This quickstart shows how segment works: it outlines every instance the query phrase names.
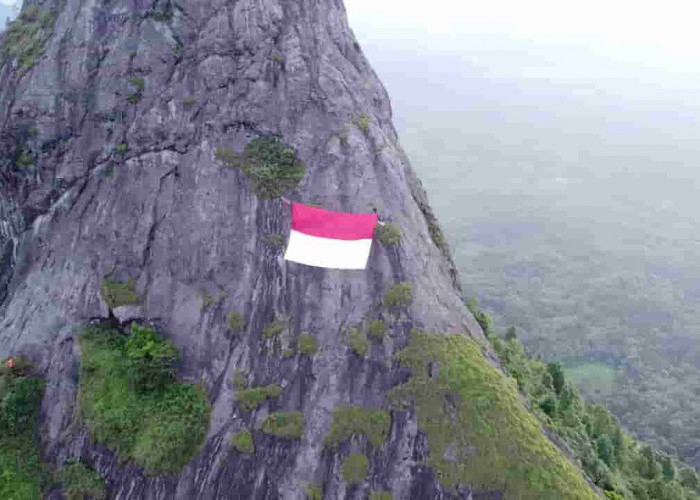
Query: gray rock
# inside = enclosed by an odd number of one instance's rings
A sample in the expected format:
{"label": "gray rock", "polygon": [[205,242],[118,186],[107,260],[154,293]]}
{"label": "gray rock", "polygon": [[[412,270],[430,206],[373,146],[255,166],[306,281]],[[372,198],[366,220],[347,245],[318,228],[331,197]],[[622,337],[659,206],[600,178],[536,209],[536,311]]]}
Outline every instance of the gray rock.
{"label": "gray rock", "polygon": [[[332,409],[339,404],[382,405],[395,379],[389,358],[406,344],[413,325],[437,333],[467,330],[482,341],[481,329],[461,302],[458,278],[452,259],[432,242],[428,224],[437,225],[423,189],[398,142],[387,94],[349,29],[343,3],[337,0],[181,0],[168,23],[138,17],[107,26],[96,23],[97,4],[75,0],[38,0],[39,7],[60,9],[53,33],[36,65],[25,73],[7,62],[0,64],[0,355],[26,351],[49,379],[42,407],[41,454],[54,466],[65,456],[80,456],[106,477],[110,499],[267,498],[302,499],[304,482],[326,483],[327,498],[364,498],[370,489],[390,489],[396,498],[448,498],[420,461],[427,451],[413,415],[395,415],[389,442],[372,457],[372,475],[358,488],[347,488],[338,472],[345,452],[324,452],[323,439],[330,427]],[[135,465],[120,466],[114,454],[91,441],[76,408],[80,352],[72,337],[76,325],[107,315],[98,293],[102,277],[108,275],[133,277],[144,308],[119,307],[114,312],[121,322],[138,317],[157,321],[183,354],[182,377],[204,384],[213,403],[209,433],[200,453],[178,476],[148,477]],[[289,231],[289,211],[280,200],[260,201],[240,171],[223,167],[214,157],[218,146],[241,151],[251,138],[265,132],[276,132],[296,148],[308,171],[303,183],[285,196],[298,201],[325,200],[326,209],[363,213],[376,206],[380,215],[402,227],[402,244],[391,247],[374,243],[366,271],[325,270],[283,261],[283,248],[263,245],[261,235]],[[346,326],[360,321],[379,302],[385,289],[406,279],[414,284],[414,301],[364,360],[350,355],[344,339]],[[304,439],[295,443],[261,435],[256,456],[244,461],[230,458],[225,436],[275,410],[304,411],[307,423]],[[261,330],[277,313],[293,317],[289,337],[311,332],[318,339],[318,352],[313,358],[264,355]],[[285,386],[283,396],[251,418],[238,413],[227,383],[236,369],[246,369],[257,382]],[[247,330],[236,336],[227,335],[226,312],[244,311]],[[128,103],[129,77],[142,77],[146,85],[137,103]],[[202,307],[201,290],[221,290],[227,294],[215,307]],[[146,3],[115,0],[111,12],[146,11]],[[23,169],[12,164],[18,147],[27,148],[36,160]],[[354,124],[363,113],[370,122],[366,131]],[[20,132],[29,125],[39,132],[28,138]],[[123,158],[113,152],[122,143],[129,145]],[[192,106],[182,105],[188,96],[195,98]]]}
{"label": "gray rock", "polygon": [[126,305],[124,306],[115,307],[112,311],[116,319],[122,324],[133,321],[133,320],[142,319],[144,316],[143,307],[136,305]]}

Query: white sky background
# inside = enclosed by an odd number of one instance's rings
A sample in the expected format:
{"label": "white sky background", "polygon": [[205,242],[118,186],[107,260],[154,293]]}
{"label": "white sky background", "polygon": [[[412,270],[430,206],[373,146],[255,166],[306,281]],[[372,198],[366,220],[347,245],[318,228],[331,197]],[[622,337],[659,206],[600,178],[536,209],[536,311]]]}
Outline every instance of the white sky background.
{"label": "white sky background", "polygon": [[[510,40],[511,45],[527,47],[532,51],[546,53],[547,61],[534,64],[522,60],[519,66],[523,77],[575,78],[588,76],[607,77],[607,71],[596,64],[611,64],[678,77],[691,76],[700,77],[700,1],[667,0],[663,2],[644,2],[628,0],[590,0],[586,2],[575,2],[568,0],[490,0],[486,1],[434,0],[427,2],[413,2],[405,0],[345,0],[351,25],[361,43],[403,45],[410,49],[428,43],[426,48],[469,52],[472,63],[493,66],[497,61],[482,61],[476,53],[494,41]],[[580,51],[590,52],[594,57],[581,60],[576,57]]]}

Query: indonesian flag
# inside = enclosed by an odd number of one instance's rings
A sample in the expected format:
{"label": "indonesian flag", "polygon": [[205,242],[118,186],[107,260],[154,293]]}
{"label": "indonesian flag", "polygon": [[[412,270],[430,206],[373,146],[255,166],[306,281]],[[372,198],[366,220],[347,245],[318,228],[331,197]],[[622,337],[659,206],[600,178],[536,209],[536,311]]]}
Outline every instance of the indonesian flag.
{"label": "indonesian flag", "polygon": [[340,269],[365,269],[370,252],[373,233],[378,220],[377,214],[355,214],[330,211],[297,203],[292,203],[292,226],[288,245],[284,259],[311,266]]}

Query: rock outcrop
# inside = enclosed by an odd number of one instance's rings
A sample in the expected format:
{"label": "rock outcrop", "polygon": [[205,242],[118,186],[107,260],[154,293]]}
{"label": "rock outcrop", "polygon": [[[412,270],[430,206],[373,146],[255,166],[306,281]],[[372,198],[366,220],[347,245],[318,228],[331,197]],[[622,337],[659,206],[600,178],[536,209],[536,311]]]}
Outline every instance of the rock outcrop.
{"label": "rock outcrop", "polygon": [[[362,450],[363,440],[353,439],[333,452],[324,447],[334,408],[344,404],[386,408],[386,393],[408,376],[392,362],[392,355],[407,345],[411,328],[483,338],[480,328],[462,304],[456,271],[424,192],[396,138],[388,96],[349,29],[342,0],[182,0],[175,2],[122,1],[104,4],[74,0],[25,1],[25,7],[55,14],[37,30],[28,32],[44,50],[5,58],[0,69],[0,355],[27,354],[48,380],[41,410],[40,444],[43,458],[54,465],[67,457],[80,457],[105,476],[110,499],[226,498],[305,499],[305,484],[323,484],[326,498],[365,498],[371,490],[389,490],[395,498],[480,498],[466,485],[446,491],[424,462],[428,446],[412,411],[393,413],[389,440],[370,456],[370,476],[358,486],[347,486],[340,472],[343,457]],[[204,384],[213,405],[208,435],[199,453],[178,476],[148,477],[135,464],[119,465],[115,454],[91,440],[76,408],[80,353],[74,335],[79,325],[115,314],[123,320],[140,318],[155,324],[183,352],[182,378]],[[270,244],[265,235],[288,233],[290,214],[282,199],[259,200],[242,171],[225,167],[215,158],[218,147],[241,152],[251,138],[268,133],[280,134],[307,167],[299,189],[286,192],[289,199],[317,203],[332,211],[376,212],[402,229],[401,243],[384,246],[375,241],[366,271],[325,270],[284,262],[282,246]],[[260,434],[254,456],[232,456],[227,437],[279,410],[303,412],[307,420],[304,436],[298,441]],[[236,407],[233,374],[244,369],[256,385],[279,384],[283,394],[251,413]],[[380,317],[389,325],[381,341],[371,341],[366,357],[358,356],[348,347],[347,330],[353,326]],[[140,304],[109,308],[99,293],[104,277],[133,281]],[[413,284],[413,303],[394,314],[380,308],[384,290],[406,280]],[[303,332],[314,336],[319,346],[315,356],[281,355]],[[240,335],[228,335],[227,314],[242,311],[245,322]],[[265,325],[284,318],[285,330],[273,339],[262,338]],[[480,497],[499,498],[497,491]]]}

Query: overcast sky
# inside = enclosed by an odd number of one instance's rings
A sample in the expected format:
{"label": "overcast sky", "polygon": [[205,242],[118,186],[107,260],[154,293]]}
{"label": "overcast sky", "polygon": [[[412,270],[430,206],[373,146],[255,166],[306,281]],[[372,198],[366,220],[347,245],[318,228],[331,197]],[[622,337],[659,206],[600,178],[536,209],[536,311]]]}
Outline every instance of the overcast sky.
{"label": "overcast sky", "polygon": [[663,2],[643,2],[628,0],[590,0],[584,3],[556,0],[492,0],[486,1],[436,0],[426,3],[401,0],[345,0],[351,24],[361,43],[375,45],[380,44],[403,45],[408,50],[418,49],[464,51],[474,64],[486,65],[497,71],[498,58],[488,57],[486,61],[479,57],[480,52],[497,50],[507,44],[528,49],[529,56],[521,60],[519,71],[526,77],[548,77],[557,78],[594,76],[598,78],[607,76],[608,64],[615,64],[617,72],[634,69],[681,78],[691,76],[700,77],[700,30],[697,22],[700,6],[697,1],[668,0]]}

